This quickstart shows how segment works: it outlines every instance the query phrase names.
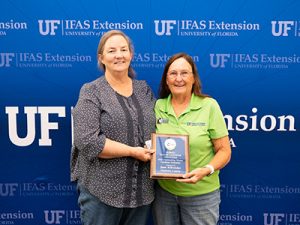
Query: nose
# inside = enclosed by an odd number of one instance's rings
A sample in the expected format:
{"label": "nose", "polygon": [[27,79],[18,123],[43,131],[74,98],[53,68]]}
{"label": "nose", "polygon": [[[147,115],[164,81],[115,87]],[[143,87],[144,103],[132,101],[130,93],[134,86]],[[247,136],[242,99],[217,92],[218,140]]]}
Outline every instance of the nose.
{"label": "nose", "polygon": [[124,52],[120,51],[122,50],[117,50],[115,56],[115,57],[120,58],[118,57],[123,57],[124,56]]}
{"label": "nose", "polygon": [[180,73],[179,73],[177,74],[176,75],[175,80],[179,80],[179,81],[183,79]]}

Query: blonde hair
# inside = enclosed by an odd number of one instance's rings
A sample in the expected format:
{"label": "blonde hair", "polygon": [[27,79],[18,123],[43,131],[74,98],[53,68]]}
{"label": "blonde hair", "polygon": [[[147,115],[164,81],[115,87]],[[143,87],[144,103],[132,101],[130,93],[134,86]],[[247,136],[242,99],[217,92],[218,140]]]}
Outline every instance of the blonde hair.
{"label": "blonde hair", "polygon": [[[106,69],[104,64],[99,60],[99,55],[102,55],[103,53],[104,48],[105,44],[109,38],[116,35],[120,35],[125,38],[126,41],[128,45],[130,53],[133,55],[134,53],[134,48],[131,39],[123,32],[119,30],[111,30],[103,34],[99,42],[97,50],[97,54],[98,64],[99,68],[105,72]],[[134,78],[136,73],[135,73],[134,69],[130,65],[128,69],[128,76],[132,78]]]}

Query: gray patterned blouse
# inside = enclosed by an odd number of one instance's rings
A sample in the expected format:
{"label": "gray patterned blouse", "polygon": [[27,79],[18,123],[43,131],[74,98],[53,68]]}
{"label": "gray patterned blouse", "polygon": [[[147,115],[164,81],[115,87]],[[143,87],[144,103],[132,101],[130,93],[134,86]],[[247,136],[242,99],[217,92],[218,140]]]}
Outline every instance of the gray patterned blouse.
{"label": "gray patterned blouse", "polygon": [[149,177],[149,162],[145,163],[130,157],[125,157],[110,159],[102,159],[98,158],[99,153],[103,150],[106,138],[113,140],[132,146],[144,146],[146,140],[151,139],[151,133],[155,131],[155,118],[154,109],[155,99],[151,90],[145,81],[133,80],[133,94],[129,97],[122,96],[113,90],[106,80],[104,75],[96,80],[86,84],[81,89],[79,99],[72,113],[74,121],[74,144],[72,148],[71,163],[71,180],[80,182],[92,194],[97,197],[106,204],[116,207],[134,207],[149,204],[154,200],[153,182]]}

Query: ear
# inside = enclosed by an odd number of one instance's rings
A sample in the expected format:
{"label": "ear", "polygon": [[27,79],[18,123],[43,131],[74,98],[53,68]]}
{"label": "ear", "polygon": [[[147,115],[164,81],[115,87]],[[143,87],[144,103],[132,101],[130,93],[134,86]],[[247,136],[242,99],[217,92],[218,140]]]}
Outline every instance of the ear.
{"label": "ear", "polygon": [[98,62],[104,63],[102,62],[103,58],[103,55],[102,54],[98,54]]}
{"label": "ear", "polygon": [[130,60],[134,59],[133,58],[133,54],[134,53],[130,52]]}
{"label": "ear", "polygon": [[194,85],[196,81],[194,75],[193,76],[193,85]]}
{"label": "ear", "polygon": [[169,82],[167,78],[166,83],[166,85],[169,89]]}

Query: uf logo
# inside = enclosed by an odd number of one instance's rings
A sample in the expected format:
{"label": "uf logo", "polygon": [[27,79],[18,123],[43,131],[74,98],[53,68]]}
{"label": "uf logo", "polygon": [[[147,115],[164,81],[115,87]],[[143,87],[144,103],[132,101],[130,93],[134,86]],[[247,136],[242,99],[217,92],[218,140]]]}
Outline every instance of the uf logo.
{"label": "uf logo", "polygon": [[[272,27],[272,32],[273,36],[288,36],[288,30],[291,30],[291,28],[294,24],[294,21],[271,21]],[[278,24],[278,28],[276,31],[277,22]]]}
{"label": "uf logo", "polygon": [[17,183],[0,183],[0,196],[14,196],[17,189],[18,185]]}
{"label": "uf logo", "polygon": [[[168,36],[172,35],[171,34],[170,30],[171,30],[175,27],[171,25],[176,25],[176,21],[174,20],[164,20],[158,21],[160,20],[156,20],[154,21],[155,25],[155,33],[160,36],[164,35],[164,34]],[[159,22],[161,22],[161,31],[159,31]]]}
{"label": "uf logo", "polygon": [[44,210],[45,218],[45,222],[48,224],[60,224],[61,222],[60,223],[61,217],[62,219],[64,214],[65,216],[65,211],[63,210],[50,210],[50,213],[48,210]]}
{"label": "uf logo", "polygon": [[[279,223],[283,221],[283,218],[286,216],[282,213],[273,213],[267,214],[269,213],[264,213],[264,225],[279,225],[283,223]],[[268,218],[269,216],[269,220],[268,222]]]}
{"label": "uf logo", "polygon": [[210,54],[210,63],[211,67],[215,68],[219,67],[221,68],[225,68],[225,62],[229,61],[228,60],[229,57],[230,59],[230,54]]}
{"label": "uf logo", "polygon": [[[49,34],[53,36],[53,35],[57,34],[55,32],[55,30],[59,28],[58,27],[57,25],[61,24],[59,20],[38,20],[39,26],[39,31],[41,35],[45,35],[44,36]],[[43,25],[45,22],[45,30],[43,26]]]}
{"label": "uf logo", "polygon": [[35,131],[35,127],[36,114],[40,114],[41,128],[41,137],[39,140],[39,146],[52,146],[52,141],[49,136],[49,131],[53,129],[58,129],[58,123],[49,121],[49,114],[58,114],[59,117],[65,117],[65,107],[24,107],[24,111],[27,116],[27,135],[24,137],[18,137],[17,115],[19,112],[19,107],[6,107],[6,114],[8,114],[9,130],[9,137],[12,142],[13,143],[18,146],[27,146],[33,143],[36,135]]}
{"label": "uf logo", "polygon": [[0,67],[10,67],[12,59],[13,59],[14,56],[15,58],[15,54],[13,53],[0,53]]}

